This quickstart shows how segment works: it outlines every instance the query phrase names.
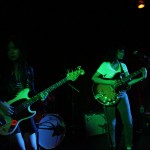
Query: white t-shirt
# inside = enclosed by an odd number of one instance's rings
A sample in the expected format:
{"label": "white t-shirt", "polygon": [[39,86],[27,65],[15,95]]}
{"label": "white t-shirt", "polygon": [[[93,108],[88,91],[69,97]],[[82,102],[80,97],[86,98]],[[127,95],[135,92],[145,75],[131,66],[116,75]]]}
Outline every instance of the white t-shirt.
{"label": "white t-shirt", "polygon": [[101,75],[102,73],[103,78],[113,78],[116,74],[121,72],[121,68],[122,66],[122,70],[125,72],[129,72],[128,71],[126,64],[122,63],[120,63],[121,65],[120,67],[120,64],[118,70],[116,70],[113,68],[112,67],[110,62],[103,62],[99,67],[97,70]]}

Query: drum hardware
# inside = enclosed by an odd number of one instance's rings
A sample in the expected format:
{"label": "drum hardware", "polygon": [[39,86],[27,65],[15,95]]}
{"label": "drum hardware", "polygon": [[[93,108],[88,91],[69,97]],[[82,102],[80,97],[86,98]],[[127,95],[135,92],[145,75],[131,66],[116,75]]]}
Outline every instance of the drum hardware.
{"label": "drum hardware", "polygon": [[75,90],[78,94],[79,93],[81,92],[74,86],[69,83],[66,84],[70,87],[72,87],[70,89],[72,90],[70,91],[71,93],[69,98],[71,99],[69,100],[71,103],[71,121],[70,119],[71,123],[71,126],[70,124],[69,128],[71,131],[69,132],[73,135],[71,136],[75,136],[76,132],[76,129],[77,127],[75,123],[75,115],[77,114],[75,98],[74,99],[75,92],[74,92]]}
{"label": "drum hardware", "polygon": [[[64,127],[59,125],[57,126],[56,126],[49,121],[48,121],[41,123],[37,123],[38,126],[43,124],[46,123],[51,123],[49,124],[53,126],[52,127],[46,126],[48,125],[42,125],[46,127],[45,128],[43,127],[38,127],[38,129],[52,130],[55,132],[51,135],[54,136],[59,135],[63,133],[65,129]],[[48,128],[47,129],[47,127],[48,127]]]}
{"label": "drum hardware", "polygon": [[68,83],[67,83],[70,87],[79,93],[80,91],[74,87],[74,86]]}
{"label": "drum hardware", "polygon": [[37,124],[36,122],[37,126],[37,130],[38,128],[37,135],[37,140],[38,146],[38,150],[41,148],[48,149],[52,149],[58,146],[62,141],[65,136],[66,127],[64,122],[62,118],[57,114],[46,114]]}

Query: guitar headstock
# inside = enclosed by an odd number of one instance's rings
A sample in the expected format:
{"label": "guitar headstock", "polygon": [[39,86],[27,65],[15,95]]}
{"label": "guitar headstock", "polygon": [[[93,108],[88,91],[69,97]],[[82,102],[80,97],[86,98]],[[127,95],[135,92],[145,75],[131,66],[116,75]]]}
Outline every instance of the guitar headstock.
{"label": "guitar headstock", "polygon": [[81,66],[78,66],[76,70],[74,71],[68,72],[67,74],[67,78],[66,76],[67,80],[70,80],[75,81],[80,75],[84,75],[85,73],[85,72],[82,68],[81,70]]}

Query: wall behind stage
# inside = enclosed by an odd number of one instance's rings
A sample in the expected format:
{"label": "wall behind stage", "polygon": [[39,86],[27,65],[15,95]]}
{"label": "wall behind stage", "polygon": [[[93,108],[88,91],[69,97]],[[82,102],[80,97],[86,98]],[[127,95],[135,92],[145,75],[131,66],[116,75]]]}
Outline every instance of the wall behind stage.
{"label": "wall behind stage", "polygon": [[[16,34],[26,42],[28,49],[29,60],[35,69],[35,83],[38,90],[40,91],[52,85],[65,77],[68,70],[73,71],[79,66],[85,70],[85,75],[80,77],[74,82],[69,81],[72,87],[67,84],[65,84],[55,90],[52,94],[56,97],[55,102],[55,111],[57,111],[63,116],[67,116],[68,120],[72,120],[74,114],[78,117],[81,113],[89,111],[98,111],[101,107],[93,98],[91,77],[103,59],[103,55],[107,53],[108,50],[116,45],[124,45],[127,47],[126,62],[131,73],[146,64],[133,55],[133,50],[138,50],[147,55],[148,57],[150,55],[149,34],[149,5],[143,10],[137,10],[134,4],[130,2],[127,6],[123,0],[122,3],[106,4],[104,2],[103,9],[102,9],[95,4],[80,5],[76,4],[69,6],[61,3],[55,4],[47,4],[43,2],[30,3],[26,2],[14,2],[10,1],[9,3],[5,2],[1,5],[1,27],[0,44],[2,49],[3,42],[11,32],[12,33]],[[147,101],[145,106],[148,106],[149,92],[148,88],[149,84],[149,74],[148,79],[140,84],[134,86],[129,92],[132,102],[133,110],[139,107],[139,103]]]}

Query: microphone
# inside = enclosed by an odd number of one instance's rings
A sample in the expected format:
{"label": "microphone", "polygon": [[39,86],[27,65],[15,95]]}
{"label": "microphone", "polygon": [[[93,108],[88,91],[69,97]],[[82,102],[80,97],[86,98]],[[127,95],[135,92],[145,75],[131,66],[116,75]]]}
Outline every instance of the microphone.
{"label": "microphone", "polygon": [[147,59],[148,57],[142,53],[138,51],[134,51],[133,54],[134,55],[142,58]]}

